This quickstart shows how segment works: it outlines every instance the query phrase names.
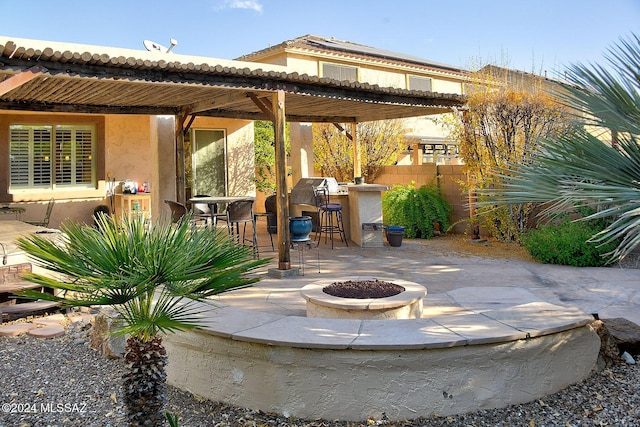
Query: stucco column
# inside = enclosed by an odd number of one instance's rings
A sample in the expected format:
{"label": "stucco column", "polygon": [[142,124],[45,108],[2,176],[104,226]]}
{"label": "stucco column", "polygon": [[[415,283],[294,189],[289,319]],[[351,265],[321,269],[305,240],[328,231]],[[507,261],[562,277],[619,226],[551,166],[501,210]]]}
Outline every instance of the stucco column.
{"label": "stucco column", "polygon": [[175,160],[176,156],[176,146],[174,137],[175,133],[175,116],[151,116],[151,145],[152,163],[157,167],[151,171],[150,184],[152,199],[152,213],[154,218],[158,218],[166,206],[162,201],[166,199],[176,200],[176,164]]}
{"label": "stucco column", "polygon": [[295,123],[290,123],[291,155],[290,157],[292,170],[292,181],[294,186],[301,178],[314,177],[313,156],[313,146],[312,123]]}

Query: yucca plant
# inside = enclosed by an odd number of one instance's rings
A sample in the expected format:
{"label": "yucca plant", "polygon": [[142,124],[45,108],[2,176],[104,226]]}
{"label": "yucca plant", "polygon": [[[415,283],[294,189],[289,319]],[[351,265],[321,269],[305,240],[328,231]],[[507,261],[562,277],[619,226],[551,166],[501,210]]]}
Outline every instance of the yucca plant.
{"label": "yucca plant", "polygon": [[140,216],[118,221],[101,214],[96,218],[97,228],[70,222],[63,224],[61,238],[57,241],[34,235],[19,239],[19,245],[35,263],[55,274],[45,275],[34,273],[25,278],[30,281],[59,291],[55,295],[33,291],[25,291],[22,295],[33,298],[57,301],[64,307],[89,306],[112,306],[119,315],[122,327],[116,332],[128,335],[124,358],[128,370],[124,377],[124,401],[130,426],[159,426],[165,424],[166,380],[166,352],[162,342],[162,334],[196,328],[207,297],[229,290],[250,285],[259,279],[246,274],[269,260],[255,260],[251,248],[238,245],[224,234],[194,227],[188,217],[174,225],[168,220],[160,220],[148,229]]}
{"label": "yucca plant", "polygon": [[[576,112],[576,122],[579,126],[576,130],[545,140],[529,164],[504,170],[500,175],[500,185],[493,189],[478,190],[483,194],[491,196],[492,202],[511,204],[529,202],[547,203],[543,215],[553,215],[571,211],[578,205],[592,207],[594,213],[582,219],[608,218],[612,220],[605,229],[591,237],[592,241],[603,243],[618,241],[616,249],[608,254],[610,261],[622,259],[634,250],[640,242],[640,40],[635,34],[628,40],[622,39],[607,52],[608,67],[597,65],[587,66],[580,64],[571,66],[566,74],[568,82],[562,85],[566,91],[563,101]],[[596,136],[607,130],[611,131],[613,143],[605,143]]]}

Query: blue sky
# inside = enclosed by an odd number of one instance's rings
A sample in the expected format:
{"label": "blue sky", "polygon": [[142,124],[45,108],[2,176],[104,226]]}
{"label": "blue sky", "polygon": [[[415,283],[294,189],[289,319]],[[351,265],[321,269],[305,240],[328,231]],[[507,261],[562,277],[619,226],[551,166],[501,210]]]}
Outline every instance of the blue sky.
{"label": "blue sky", "polygon": [[141,49],[143,40],[149,39],[167,46],[171,37],[177,40],[176,53],[230,59],[306,34],[312,34],[346,40],[383,49],[414,55],[429,60],[470,69],[488,63],[539,73],[546,71],[551,75],[572,63],[603,62],[604,51],[622,37],[628,38],[632,32],[640,36],[640,0],[519,0],[459,1],[405,0],[386,1],[368,0],[315,1],[293,0],[190,0],[185,1],[87,0],[0,0],[0,35]]}

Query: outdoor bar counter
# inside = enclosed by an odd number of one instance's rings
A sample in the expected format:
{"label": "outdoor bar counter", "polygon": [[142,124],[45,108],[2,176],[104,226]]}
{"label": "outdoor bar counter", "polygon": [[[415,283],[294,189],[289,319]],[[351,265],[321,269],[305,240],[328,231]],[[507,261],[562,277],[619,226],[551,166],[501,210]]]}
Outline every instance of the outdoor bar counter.
{"label": "outdoor bar counter", "polygon": [[[388,190],[387,186],[376,184],[343,184],[338,186],[338,190],[330,193],[330,203],[341,203],[345,235],[350,242],[362,247],[383,247],[382,226],[383,219],[382,212],[382,192]],[[291,203],[290,208],[290,216],[306,215],[311,211],[315,214],[317,208],[311,205]],[[376,224],[375,230],[370,230],[372,224]],[[362,230],[364,223],[366,230]]]}
{"label": "outdoor bar counter", "polygon": [[350,231],[350,239],[361,247],[384,247],[382,231],[383,220],[382,209],[382,192],[390,188],[386,186],[377,184],[350,184],[348,187],[348,216],[343,216],[343,221],[348,222]]}

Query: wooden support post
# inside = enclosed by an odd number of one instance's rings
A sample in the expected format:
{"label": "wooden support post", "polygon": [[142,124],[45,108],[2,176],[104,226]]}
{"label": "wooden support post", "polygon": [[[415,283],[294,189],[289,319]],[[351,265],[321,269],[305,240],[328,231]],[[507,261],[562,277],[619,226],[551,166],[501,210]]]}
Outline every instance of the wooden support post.
{"label": "wooden support post", "polygon": [[175,123],[176,159],[176,198],[179,203],[186,204],[186,183],[185,164],[184,141],[185,137],[184,124],[187,116],[185,112],[175,116]]}
{"label": "wooden support post", "polygon": [[278,269],[283,270],[289,270],[291,266],[289,239],[289,199],[287,185],[286,152],[285,149],[285,94],[283,90],[277,90],[272,96],[272,109],[274,116],[276,171],[276,193],[277,225],[278,247]]}
{"label": "wooden support post", "polygon": [[353,163],[354,177],[362,177],[361,157],[360,152],[361,154],[361,144],[356,131],[357,127],[357,123],[353,122],[351,125],[351,132],[353,147]]}
{"label": "wooden support post", "polygon": [[480,235],[479,224],[477,220],[475,206],[477,196],[476,195],[474,190],[470,189],[469,190],[468,194],[470,217],[471,235],[470,240],[480,240]]}

